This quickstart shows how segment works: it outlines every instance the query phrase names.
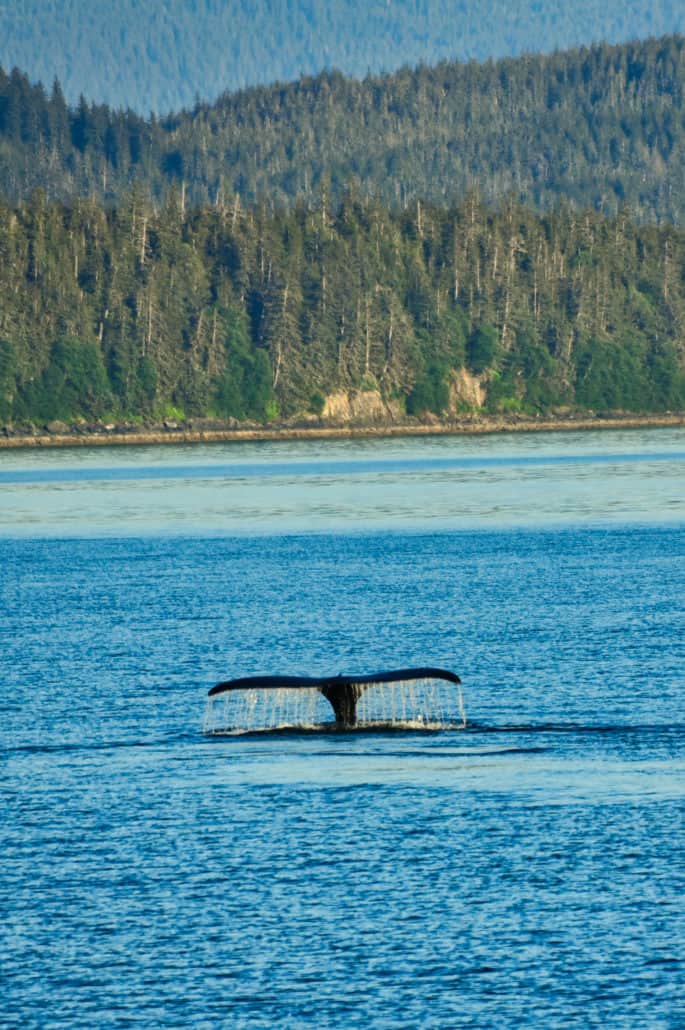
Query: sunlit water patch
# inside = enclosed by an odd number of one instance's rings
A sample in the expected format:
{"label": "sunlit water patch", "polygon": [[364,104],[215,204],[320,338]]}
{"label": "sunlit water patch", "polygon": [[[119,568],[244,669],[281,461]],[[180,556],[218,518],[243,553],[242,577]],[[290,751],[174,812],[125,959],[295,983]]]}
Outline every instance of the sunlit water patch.
{"label": "sunlit water patch", "polygon": [[676,522],[685,518],[685,431],[663,429],[589,433],[552,433],[392,440],[302,441],[132,448],[107,452],[101,448],[0,453],[0,533],[13,535],[170,534],[206,533],[218,534],[374,530],[394,526],[403,531],[521,525],[646,522]]}

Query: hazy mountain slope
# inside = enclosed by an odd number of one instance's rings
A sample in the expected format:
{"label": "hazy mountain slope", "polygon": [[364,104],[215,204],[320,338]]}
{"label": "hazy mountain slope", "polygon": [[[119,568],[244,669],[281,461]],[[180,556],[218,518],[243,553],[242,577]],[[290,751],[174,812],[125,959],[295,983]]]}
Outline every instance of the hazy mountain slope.
{"label": "hazy mountain slope", "polygon": [[49,97],[20,74],[0,75],[0,191],[15,200],[39,186],[56,199],[91,194],[114,202],[136,182],[147,195],[160,199],[173,186],[189,201],[230,206],[235,192],[245,201],[285,207],[300,199],[339,198],[346,183],[392,206],[402,207],[417,197],[450,204],[475,187],[491,201],[511,194],[543,210],[553,207],[561,197],[611,213],[626,204],[639,219],[685,222],[685,40],[679,36],[641,43],[468,65],[452,63],[358,81],[331,73],[283,86],[262,87],[224,96],[217,103],[159,122],[84,104],[69,111],[58,90]]}
{"label": "hazy mountain slope", "polygon": [[677,0],[580,0],[562,5],[550,0],[377,0],[249,0],[116,0],[0,0],[0,64],[9,69],[15,65],[49,85],[57,75],[70,102],[75,103],[82,92],[92,101],[131,107],[141,112],[173,110],[245,85],[292,79],[334,66],[353,76],[446,59],[469,60],[567,48],[600,40],[614,42],[685,31],[685,6]]}

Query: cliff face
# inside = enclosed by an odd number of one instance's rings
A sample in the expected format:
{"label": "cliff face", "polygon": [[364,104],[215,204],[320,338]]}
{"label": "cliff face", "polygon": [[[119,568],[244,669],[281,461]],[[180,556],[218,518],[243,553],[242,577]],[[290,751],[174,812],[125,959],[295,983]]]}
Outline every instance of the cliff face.
{"label": "cliff face", "polygon": [[[321,420],[329,423],[362,426],[368,424],[384,424],[401,422],[404,417],[403,407],[399,400],[385,400],[379,390],[367,389],[346,391],[337,391],[326,396],[321,414]],[[484,408],[487,397],[487,385],[485,376],[478,376],[463,368],[454,373],[449,384],[449,404],[445,414],[454,416],[468,412],[477,413]]]}
{"label": "cliff face", "polygon": [[351,391],[340,391],[330,394],[326,398],[322,413],[322,419],[335,423],[353,423],[359,425],[377,423],[395,422],[402,417],[401,405],[397,402],[383,400],[379,391],[375,390],[353,390]]}
{"label": "cliff face", "polygon": [[471,373],[465,367],[455,372],[450,385],[450,412],[458,412],[467,409],[477,411],[483,408],[486,400],[487,393],[484,378]]}

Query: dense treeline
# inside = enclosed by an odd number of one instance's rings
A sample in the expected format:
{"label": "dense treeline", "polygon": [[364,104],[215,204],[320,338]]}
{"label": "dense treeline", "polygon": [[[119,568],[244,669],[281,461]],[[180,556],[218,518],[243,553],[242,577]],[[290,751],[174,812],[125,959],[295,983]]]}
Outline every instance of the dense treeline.
{"label": "dense treeline", "polygon": [[576,212],[568,203],[541,217],[511,201],[494,210],[472,195],[450,210],[419,203],[395,212],[349,190],[339,205],[295,206],[289,213],[243,208],[237,196],[211,207],[188,209],[176,193],[156,212],[137,194],[115,209],[84,200],[62,207],[39,194],[19,207],[0,206],[0,417],[5,421],[186,415],[266,419],[327,412],[330,395],[353,390],[375,391],[394,414],[454,411],[473,402],[473,384],[482,386],[491,411],[544,411],[560,407],[654,411],[685,407],[685,235],[672,227],[639,227],[626,218]]}
{"label": "dense treeline", "polygon": [[565,5],[548,0],[490,0],[485,18],[483,0],[363,0],[339,0],[335,4],[314,0],[227,0],[116,0],[26,0],[1,5],[0,64],[17,66],[48,83],[57,75],[72,104],[83,94],[95,101],[142,111],[168,112],[192,105],[196,96],[213,98],[225,90],[312,74],[333,66],[357,77],[394,69],[404,64],[433,64],[444,59],[469,60],[567,48],[600,40],[619,41],[685,31],[685,13],[675,0],[581,0]]}
{"label": "dense treeline", "polygon": [[627,205],[639,221],[685,222],[685,40],[679,36],[639,43],[469,65],[450,63],[356,81],[332,72],[286,85],[249,89],[162,121],[81,102],[69,109],[57,84],[49,95],[18,72],[0,74],[0,192],[16,202],[40,186],[55,200],[89,195],[115,204],[136,182],[152,201],[162,202],[170,186],[177,186],[189,204],[221,204],[234,192],[247,203],[268,204],[274,209],[318,198],[323,190],[337,202],[346,182],[356,182],[361,194],[401,210],[419,197],[441,204],[457,203],[474,186],[491,202],[512,196],[543,211],[552,208],[561,196],[612,215]]}

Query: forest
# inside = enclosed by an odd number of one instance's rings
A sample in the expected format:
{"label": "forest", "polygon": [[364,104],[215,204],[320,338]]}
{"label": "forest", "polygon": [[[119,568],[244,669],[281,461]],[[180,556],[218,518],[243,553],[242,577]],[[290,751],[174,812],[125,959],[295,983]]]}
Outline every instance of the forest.
{"label": "forest", "polygon": [[355,80],[332,71],[286,84],[250,88],[163,118],[147,118],[82,100],[69,107],[58,82],[46,90],[19,71],[0,72],[0,193],[15,204],[41,188],[52,201],[88,197],[112,206],[123,202],[132,188],[139,189],[152,204],[163,205],[170,190],[179,190],[188,205],[221,205],[237,193],[245,204],[291,209],[299,203],[315,204],[323,191],[337,204],[350,184],[364,197],[400,211],[420,200],[450,207],[475,188],[494,206],[511,197],[540,211],[552,211],[561,199],[614,216],[626,208],[637,221],[685,225],[685,38],[673,36],[617,46],[601,45],[568,52],[466,64],[449,62]]}
{"label": "forest", "polygon": [[287,210],[243,203],[237,193],[209,206],[188,206],[180,190],[170,191],[162,205],[151,205],[141,190],[114,207],[86,198],[62,205],[39,192],[18,205],[0,204],[0,423],[9,424],[205,417],[260,420],[335,417],[334,397],[356,392],[377,397],[387,418],[452,414],[474,410],[516,413],[578,410],[652,412],[685,408],[685,233],[672,226],[640,225],[626,216],[576,210],[567,200],[541,215],[511,199],[494,208],[474,192],[452,207],[419,202],[395,210],[349,186],[337,204],[324,192],[317,203],[296,202]]}
{"label": "forest", "polygon": [[685,31],[685,12],[677,0],[581,0],[565,5],[546,0],[492,0],[487,6],[489,17],[483,18],[481,0],[336,0],[335,4],[312,0],[146,0],[20,0],[8,0],[0,6],[0,63],[10,70],[14,65],[50,85],[57,76],[70,103],[76,105],[82,93],[91,101],[158,115],[193,106],[196,97],[213,98],[226,91],[269,82],[288,81],[334,68],[358,78],[408,65],[432,65],[442,60],[481,60],[530,52],[550,52],[602,40],[617,42]]}
{"label": "forest", "polygon": [[161,119],[81,101],[70,107],[57,81],[48,92],[19,71],[0,72],[0,419],[4,426],[207,419],[246,421],[441,418],[473,413],[662,412],[685,407],[685,38],[676,37],[475,64],[443,63],[355,81],[332,71],[284,85],[249,88]]}

